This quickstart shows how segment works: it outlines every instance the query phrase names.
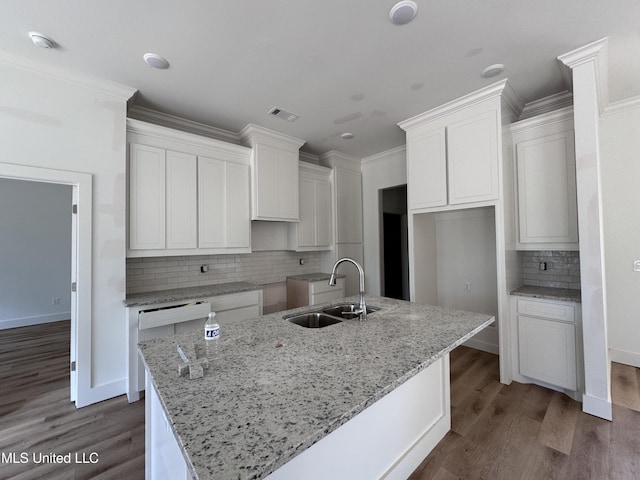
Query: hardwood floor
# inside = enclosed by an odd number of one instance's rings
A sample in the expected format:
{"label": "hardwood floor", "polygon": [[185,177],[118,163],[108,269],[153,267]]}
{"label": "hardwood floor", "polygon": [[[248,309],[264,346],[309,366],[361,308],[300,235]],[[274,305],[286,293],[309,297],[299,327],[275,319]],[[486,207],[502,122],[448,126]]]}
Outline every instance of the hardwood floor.
{"label": "hardwood floor", "polygon": [[[631,480],[640,478],[640,370],[626,365],[612,364],[612,390],[614,421],[610,422],[582,413],[580,404],[561,394],[538,386],[513,383],[509,387],[499,383],[497,356],[460,346],[451,353],[451,375],[452,429],[411,476],[410,480],[503,479],[541,480],[556,479]],[[58,322],[50,325],[0,331],[0,456],[0,479],[118,479],[135,480],[144,478],[144,401],[128,404],[126,395],[77,410],[69,400],[69,322]],[[71,453],[72,464],[34,463],[33,455]],[[99,461],[94,464],[75,463],[75,453],[89,461],[94,451]],[[28,463],[20,463],[22,452],[28,455]],[[16,462],[11,462],[7,456],[16,453]]]}
{"label": "hardwood floor", "polygon": [[[144,402],[129,404],[125,395],[80,409],[70,402],[69,364],[70,322],[66,321],[39,326],[0,330],[0,479],[144,479]],[[70,454],[70,458],[62,458],[62,463],[43,462],[39,455]],[[23,453],[27,462],[21,464]],[[15,453],[15,461],[8,457]]]}
{"label": "hardwood floor", "polygon": [[640,480],[640,369],[612,363],[612,377],[613,423],[583,413],[579,403],[562,394],[534,385],[525,385],[514,382],[508,387],[499,383],[498,356],[460,346],[451,353],[452,401],[452,429],[411,476],[410,480],[452,480],[461,479],[514,480],[518,479],[537,480],[559,479],[568,480]]}

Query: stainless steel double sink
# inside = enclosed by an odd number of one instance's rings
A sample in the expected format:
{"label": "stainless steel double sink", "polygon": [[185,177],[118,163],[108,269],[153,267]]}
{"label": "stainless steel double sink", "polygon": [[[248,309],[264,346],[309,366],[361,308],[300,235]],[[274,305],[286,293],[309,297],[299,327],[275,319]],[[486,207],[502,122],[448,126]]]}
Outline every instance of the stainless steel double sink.
{"label": "stainless steel double sink", "polygon": [[[356,311],[360,308],[358,303],[346,303],[324,308],[317,311],[313,311],[299,314],[287,315],[282,318],[297,325],[307,328],[321,328],[340,323],[345,319],[357,319],[361,315]],[[366,306],[367,314],[377,312],[381,308],[373,306]]]}

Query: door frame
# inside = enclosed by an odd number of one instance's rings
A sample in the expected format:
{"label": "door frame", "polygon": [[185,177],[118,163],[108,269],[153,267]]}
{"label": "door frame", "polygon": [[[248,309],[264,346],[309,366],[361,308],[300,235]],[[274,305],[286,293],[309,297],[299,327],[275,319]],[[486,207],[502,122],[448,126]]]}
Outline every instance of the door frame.
{"label": "door frame", "polygon": [[73,214],[72,229],[72,276],[69,287],[71,292],[71,282],[76,282],[76,292],[71,293],[71,338],[70,357],[71,363],[75,362],[76,369],[70,373],[70,400],[80,407],[91,403],[91,376],[92,284],[92,175],[87,173],[51,169],[5,163],[0,163],[0,178],[68,185],[72,186],[73,203],[77,206],[77,214]]}

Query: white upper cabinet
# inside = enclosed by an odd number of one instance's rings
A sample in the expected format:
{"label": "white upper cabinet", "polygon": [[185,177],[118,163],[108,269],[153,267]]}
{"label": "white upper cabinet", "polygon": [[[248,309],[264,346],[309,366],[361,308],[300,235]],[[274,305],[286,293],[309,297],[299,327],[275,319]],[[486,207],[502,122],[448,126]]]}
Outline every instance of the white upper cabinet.
{"label": "white upper cabinet", "polygon": [[164,249],[166,245],[166,205],[165,201],[166,189],[165,185],[166,173],[166,158],[164,149],[131,143],[129,150],[130,157],[129,168],[129,249]]}
{"label": "white upper cabinet", "polygon": [[332,191],[331,182],[331,169],[300,161],[299,184],[299,207],[300,221],[289,226],[289,249],[297,251],[312,251],[327,250],[332,248],[332,208],[331,195]]}
{"label": "white upper cabinet", "polygon": [[250,124],[240,132],[240,137],[243,144],[252,147],[251,162],[252,209],[251,220],[281,221],[295,222],[299,220],[298,168],[299,154],[299,149],[305,142],[299,139],[282,134],[265,128]]}
{"label": "white upper cabinet", "polygon": [[195,155],[166,151],[166,230],[167,234],[166,243],[166,249],[197,248],[197,224],[196,183],[197,169],[196,164],[197,160]]}
{"label": "white upper cabinet", "polygon": [[128,124],[129,158],[129,257],[231,253],[249,253],[251,248],[250,229],[250,176],[249,167],[250,149],[203,137],[129,119]]}
{"label": "white upper cabinet", "polygon": [[576,182],[574,139],[571,108],[512,124],[517,192],[518,236],[517,249],[552,250],[575,250],[579,249],[578,236]]}
{"label": "white upper cabinet", "polygon": [[500,95],[505,83],[499,83],[490,87],[407,120],[399,124],[407,133],[408,206],[410,210],[426,210],[452,206],[495,201],[499,199],[500,131]]}

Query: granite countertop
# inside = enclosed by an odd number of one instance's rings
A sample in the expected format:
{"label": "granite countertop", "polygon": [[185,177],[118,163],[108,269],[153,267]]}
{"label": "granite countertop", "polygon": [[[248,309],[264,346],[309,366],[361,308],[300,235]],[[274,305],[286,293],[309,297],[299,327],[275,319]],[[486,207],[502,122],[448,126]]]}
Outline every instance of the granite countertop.
{"label": "granite countertop", "polygon": [[581,291],[578,289],[556,288],[552,287],[544,287],[523,285],[512,291],[510,295],[523,296],[554,300],[567,301],[581,303]]}
{"label": "granite countertop", "polygon": [[[194,345],[201,355],[205,348],[202,332],[196,331],[140,343],[139,349],[195,479],[256,479],[263,478],[324,437],[494,321],[491,315],[457,311],[381,297],[366,296],[367,303],[382,309],[369,315],[367,321],[349,320],[320,329],[307,329],[283,320],[282,315],[313,310],[321,306],[305,307],[247,320],[221,322],[221,337],[214,346],[217,351],[207,354],[210,365],[203,378],[192,380],[177,375],[178,356],[175,344]],[[344,303],[342,299],[325,305]]]}
{"label": "granite countertop", "polygon": [[[315,272],[313,273],[303,274],[299,275],[287,276],[286,279],[298,280],[311,282],[320,281],[327,281],[330,279],[331,273]],[[336,274],[336,278],[342,278],[346,276],[343,274]]]}
{"label": "granite countertop", "polygon": [[159,304],[163,303],[201,298],[255,290],[261,290],[262,286],[249,282],[235,282],[229,283],[180,288],[131,294],[127,295],[124,301],[124,305],[128,307]]}

